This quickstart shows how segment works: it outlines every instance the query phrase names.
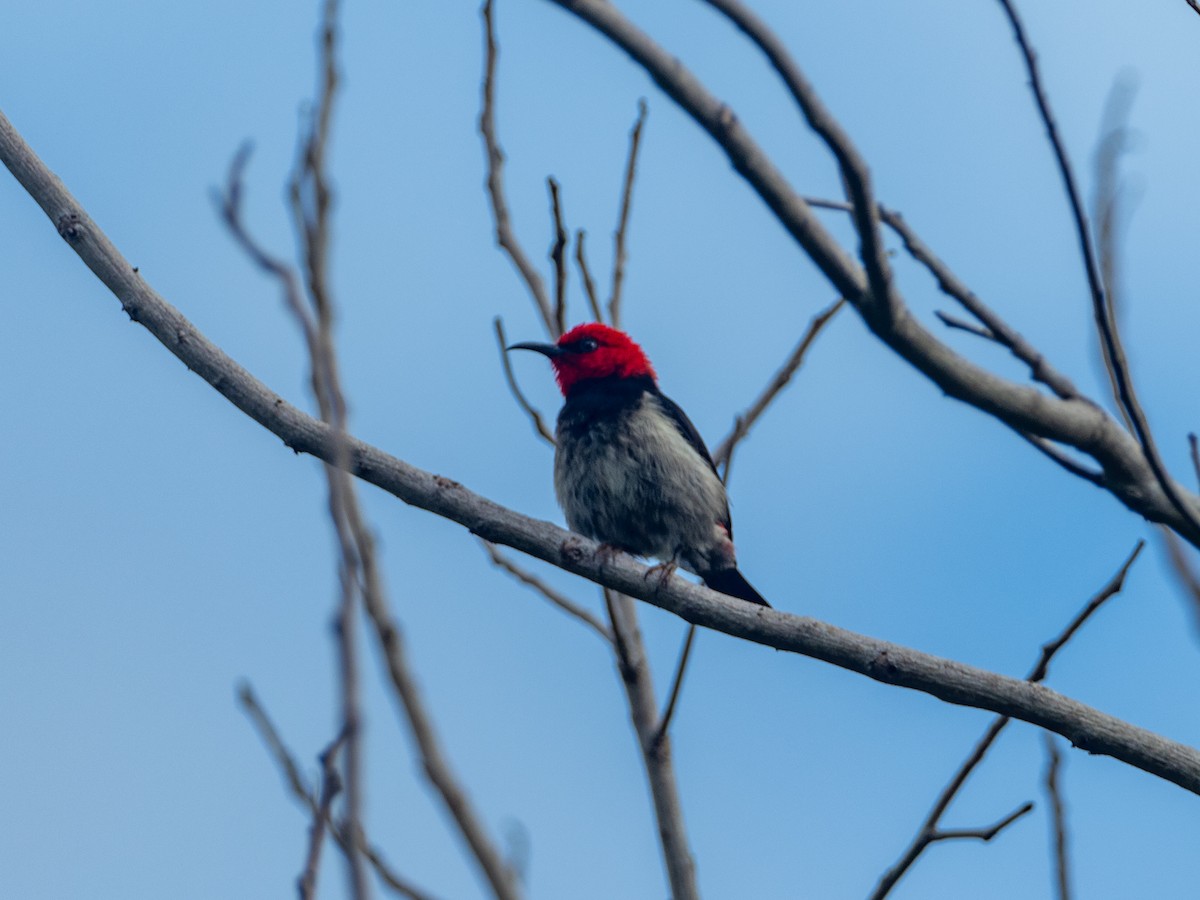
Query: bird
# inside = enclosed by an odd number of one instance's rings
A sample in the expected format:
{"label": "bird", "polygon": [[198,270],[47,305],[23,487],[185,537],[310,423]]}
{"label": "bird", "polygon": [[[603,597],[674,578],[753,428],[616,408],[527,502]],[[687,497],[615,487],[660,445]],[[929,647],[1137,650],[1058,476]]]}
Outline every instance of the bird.
{"label": "bird", "polygon": [[594,321],[573,327],[553,343],[520,342],[505,349],[534,351],[548,358],[565,401],[557,418],[554,481],[556,496],[571,530],[600,542],[605,547],[660,560],[663,580],[679,566],[699,576],[710,589],[766,608],[771,605],[748,583],[737,567],[727,492],[700,433],[680,407],[660,391],[655,370],[641,347],[625,332]]}

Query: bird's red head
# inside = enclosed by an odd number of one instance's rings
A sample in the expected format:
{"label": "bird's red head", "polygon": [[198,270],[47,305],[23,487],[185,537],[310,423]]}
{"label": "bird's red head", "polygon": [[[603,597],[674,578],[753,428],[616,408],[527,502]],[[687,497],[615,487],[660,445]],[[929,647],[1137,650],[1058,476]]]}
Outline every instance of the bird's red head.
{"label": "bird's red head", "polygon": [[566,396],[576,384],[588,380],[615,376],[621,378],[647,377],[656,381],[655,372],[641,348],[624,332],[599,323],[587,323],[575,327],[563,334],[555,344],[526,343],[514,345],[508,349],[528,349],[543,353],[551,360],[560,390]]}

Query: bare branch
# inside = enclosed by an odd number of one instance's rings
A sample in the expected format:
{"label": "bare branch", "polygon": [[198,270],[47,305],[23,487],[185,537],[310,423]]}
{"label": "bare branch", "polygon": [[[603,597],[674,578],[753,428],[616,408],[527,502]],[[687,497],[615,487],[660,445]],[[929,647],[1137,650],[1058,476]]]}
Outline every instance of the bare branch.
{"label": "bare branch", "polygon": [[736,417],[733,429],[716,447],[713,454],[714,465],[726,467],[726,477],[733,452],[740,441],[744,439],[757,421],[787,385],[803,363],[808,350],[824,328],[844,305],[844,299],[840,298],[812,318],[798,343],[764,389],[746,411]]}
{"label": "bare branch", "polygon": [[1003,344],[996,334],[986,327],[977,325],[947,313],[941,310],[935,310],[935,316],[949,328],[961,330],[989,341]]}
{"label": "bare branch", "polygon": [[[881,900],[886,897],[929,845],[943,832],[939,824],[953,800],[1011,720],[1009,716],[1002,715],[993,720],[970,754],[939,795],[932,808],[916,834],[897,862],[882,876],[871,896],[871,900]],[[1144,541],[1139,541],[1113,577],[1097,592],[1056,637],[1043,645],[1039,657],[1026,681],[1039,684],[1047,675],[1050,661],[1105,602],[1122,590],[1129,571],[1144,547]],[[1019,811],[1017,815],[1001,821],[996,831],[1025,814]]]}
{"label": "bare branch", "polygon": [[547,182],[552,204],[552,213],[555,230],[555,239],[551,247],[550,256],[555,272],[555,302],[554,306],[555,326],[553,336],[557,337],[566,331],[566,296],[567,278],[566,249],[568,241],[568,233],[564,224],[559,185],[554,178],[548,178]]}
{"label": "bare branch", "polygon": [[[630,143],[625,172],[621,208],[617,228],[614,234],[614,255],[611,294],[608,306],[609,320],[615,327],[619,327],[621,316],[621,301],[627,255],[626,248],[626,237],[632,200],[637,160],[641,137],[648,111],[646,101],[642,98],[638,103],[638,115],[630,135]],[[597,316],[597,322],[602,320]]]}
{"label": "bare branch", "polygon": [[479,129],[484,145],[487,168],[487,186],[494,222],[497,245],[507,254],[522,278],[549,332],[554,333],[556,319],[541,276],[531,262],[519,243],[513,228],[505,196],[503,173],[505,157],[498,140],[495,121],[495,99],[496,63],[499,51],[495,36],[493,13],[493,0],[485,0],[481,13],[484,24],[485,46],[485,63]]}
{"label": "bare branch", "polygon": [[423,770],[441,798],[494,894],[500,900],[516,900],[521,894],[515,872],[509,866],[492,840],[466,792],[452,770],[434,728],[433,722],[409,665],[401,633],[381,596],[368,592],[366,596],[367,611],[373,623],[394,689],[403,707],[412,737],[419,751]]}
{"label": "bare branch", "polygon": [[[1054,368],[1043,355],[977,296],[919,236],[899,213],[881,205],[879,212],[882,221],[899,236],[907,252],[930,272],[942,292],[956,301],[981,322],[990,333],[989,337],[1009,349],[1013,356],[1027,365],[1034,380],[1046,385],[1060,398],[1085,400],[1070,379]],[[851,207],[847,203],[816,198],[806,197],[805,201],[812,207],[851,212]],[[946,323],[946,318],[939,313],[939,317]]]}
{"label": "bare branch", "polygon": [[1185,0],[1191,8],[1199,14],[1200,14],[1200,0]]}
{"label": "bare branch", "polygon": [[604,319],[600,306],[595,283],[586,260],[586,256],[584,247],[585,235],[584,229],[578,229],[576,233],[576,252],[575,256],[579,269],[591,313],[594,321],[602,323]]}
{"label": "bare branch", "polygon": [[1195,433],[1188,433],[1188,439],[1191,459],[1197,478],[1198,484],[1200,484],[1200,443]]}
{"label": "bare branch", "polygon": [[658,730],[654,738],[654,744],[656,748],[667,736],[676,709],[696,632],[696,625],[689,625],[673,680],[668,702],[660,719]]}
{"label": "bare branch", "polygon": [[502,366],[507,384],[516,401],[530,419],[537,434],[553,447],[556,442],[553,432],[547,426],[542,415],[525,397],[516,380],[506,348],[508,344],[502,320],[498,315],[493,321]]}
{"label": "bare branch", "polygon": [[609,628],[591,613],[552,588],[541,579],[519,566],[506,556],[494,545],[482,539],[481,543],[494,565],[510,574],[517,580],[535,590],[551,603],[588,626],[608,643],[612,644],[613,636]]}
{"label": "bare branch", "polygon": [[[573,573],[668,610],[693,623],[768,646],[820,659],[880,681],[928,693],[945,701],[1009,715],[1063,735],[1085,751],[1111,756],[1200,794],[1200,752],[1113,717],[1046,688],[861,635],[806,617],[736,602],[677,577],[661,584],[646,581],[647,568],[629,559],[602,554],[595,542],[503,507],[446,478],[415,467],[363,441],[348,436],[351,473],[407,503],[459,523],[483,539],[517,549]],[[46,213],[81,259],[116,296],[125,311],[177,357],[240,410],[280,437],[288,448],[329,461],[337,457],[331,428],[291,405],[230,358],[148,285],[55,177],[20,138],[6,118],[0,115],[0,157]]]}
{"label": "bare branch", "polygon": [[617,591],[605,590],[604,594],[609,614],[619,670],[627,698],[630,715],[643,757],[658,826],[658,835],[673,900],[699,900],[693,857],[689,845],[672,759],[670,736],[660,726],[651,674],[638,624],[637,609],[630,596]]}
{"label": "bare branch", "polygon": [[1047,757],[1047,768],[1045,773],[1044,784],[1050,803],[1054,840],[1054,853],[1057,893],[1059,900],[1070,900],[1069,860],[1066,815],[1059,782],[1062,759],[1055,738],[1050,734],[1043,735]]}
{"label": "bare branch", "polygon": [[1035,805],[1031,802],[1026,802],[990,827],[974,829],[954,829],[939,831],[931,838],[931,842],[964,839],[977,839],[988,843],[1006,828],[1033,810]]}
{"label": "bare branch", "polygon": [[[855,299],[882,321],[889,322],[901,311],[902,304],[892,285],[892,275],[880,229],[878,205],[875,200],[868,167],[841,126],[824,105],[777,35],[750,10],[737,0],[705,0],[708,4],[723,14],[758,46],[781,77],[810,127],[822,138],[837,161],[850,205],[851,213],[860,242],[860,257],[865,268],[869,293],[855,292]],[[842,296],[852,296],[840,288]]]}
{"label": "bare branch", "polygon": [[1060,137],[1043,88],[1036,59],[1012,0],[998,0],[1007,15],[1028,71],[1030,86],[1055,156],[1070,206],[1092,299],[1094,314],[1105,350],[1106,359],[1114,376],[1120,405],[1132,423],[1146,460],[1164,494],[1192,530],[1200,532],[1200,518],[1169,474],[1159,454],[1146,418],[1136,394],[1119,333],[1093,251],[1089,226],[1066,152]]}
{"label": "bare branch", "polygon": [[[977,407],[1014,430],[1028,432],[1070,446],[1092,457],[1105,473],[1105,487],[1117,500],[1150,520],[1174,527],[1188,541],[1200,547],[1200,530],[1166,496],[1137,441],[1092,401],[1047,396],[1037,389],[1001,378],[956,353],[915,320],[891,284],[891,297],[899,306],[896,316],[872,303],[872,278],[864,274],[725,104],[714,98],[679,60],[630,23],[612,3],[601,0],[551,0],[610,39],[649,73],[659,86],[723,148],[734,166],[833,285],[835,290],[853,304],[869,328],[886,344],[950,396]],[[1185,501],[1200,510],[1200,498],[1188,494]]]}
{"label": "bare branch", "polygon": [[1048,440],[1028,433],[1020,432],[1021,437],[1025,439],[1040,452],[1069,472],[1102,488],[1105,483],[1103,473],[1080,464]]}
{"label": "bare branch", "polygon": [[[271,755],[282,772],[293,796],[311,813],[320,809],[318,799],[306,783],[293,756],[281,739],[275,727],[257,699],[248,683],[242,683],[238,690],[239,701]],[[418,888],[392,870],[375,847],[367,842],[360,832],[358,848],[383,883],[399,895],[414,900],[433,900],[432,895]],[[344,853],[348,852],[350,837],[339,828],[327,810],[325,823],[338,846]]]}
{"label": "bare branch", "polygon": [[346,740],[347,734],[344,728],[335,739],[319,756],[322,773],[322,786],[319,799],[310,828],[310,840],[303,871],[298,881],[298,890],[301,900],[312,900],[315,896],[320,857],[324,841],[326,826],[331,817],[331,811],[333,800],[342,788],[342,781],[336,767],[336,755]]}

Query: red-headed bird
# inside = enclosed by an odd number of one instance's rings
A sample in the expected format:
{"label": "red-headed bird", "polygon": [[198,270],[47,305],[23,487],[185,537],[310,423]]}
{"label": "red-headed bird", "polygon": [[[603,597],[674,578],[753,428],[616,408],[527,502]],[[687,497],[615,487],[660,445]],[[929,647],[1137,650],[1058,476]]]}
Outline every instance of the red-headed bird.
{"label": "red-headed bird", "polygon": [[553,343],[520,342],[507,348],[533,350],[548,357],[565,400],[557,421],[554,478],[557,498],[571,530],[638,556],[658,558],[698,574],[711,589],[763,606],[770,606],[737,569],[727,494],[700,434],[679,406],[660,392],[652,366],[641,348],[626,333],[596,322],[577,326]]}

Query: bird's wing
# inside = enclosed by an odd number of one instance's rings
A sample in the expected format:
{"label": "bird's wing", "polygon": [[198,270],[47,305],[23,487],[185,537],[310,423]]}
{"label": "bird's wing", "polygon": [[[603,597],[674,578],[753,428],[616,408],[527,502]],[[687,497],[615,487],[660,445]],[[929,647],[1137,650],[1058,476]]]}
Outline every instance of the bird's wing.
{"label": "bird's wing", "polygon": [[680,407],[669,398],[658,392],[657,398],[665,414],[669,417],[680,433],[694,450],[705,460],[715,473],[716,469],[710,454],[698,430]]}
{"label": "bird's wing", "polygon": [[[719,480],[719,474],[708,450],[698,430],[685,413],[674,401],[659,392],[657,396],[663,411],[675,425],[680,433],[689,444],[708,465]],[[724,519],[720,522],[732,540],[732,523],[727,500],[724,509]]]}

